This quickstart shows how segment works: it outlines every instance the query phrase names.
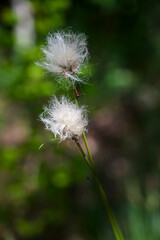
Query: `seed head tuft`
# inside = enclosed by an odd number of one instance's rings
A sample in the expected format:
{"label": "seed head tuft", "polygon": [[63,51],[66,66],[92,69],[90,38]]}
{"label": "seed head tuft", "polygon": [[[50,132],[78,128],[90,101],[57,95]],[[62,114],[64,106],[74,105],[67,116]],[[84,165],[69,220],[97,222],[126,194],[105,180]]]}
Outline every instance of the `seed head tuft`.
{"label": "seed head tuft", "polygon": [[75,34],[70,31],[66,33],[62,32],[58,32],[53,34],[48,35],[47,40],[47,45],[42,47],[41,49],[45,56],[40,63],[35,63],[38,65],[52,73],[63,76],[66,78],[70,78],[76,81],[82,81],[75,75],[79,73],[80,73],[80,67],[88,57],[88,54],[86,36],[83,34]]}
{"label": "seed head tuft", "polygon": [[52,132],[53,132],[54,135],[60,139],[60,141],[67,139],[79,139],[82,134],[83,129],[84,131],[88,130],[86,128],[88,124],[88,122],[85,108],[83,107],[78,107],[73,103],[68,100],[63,96],[60,100],[60,101],[55,97],[51,99],[49,107],[45,107],[43,112],[40,117],[41,121],[45,124],[46,129]]}

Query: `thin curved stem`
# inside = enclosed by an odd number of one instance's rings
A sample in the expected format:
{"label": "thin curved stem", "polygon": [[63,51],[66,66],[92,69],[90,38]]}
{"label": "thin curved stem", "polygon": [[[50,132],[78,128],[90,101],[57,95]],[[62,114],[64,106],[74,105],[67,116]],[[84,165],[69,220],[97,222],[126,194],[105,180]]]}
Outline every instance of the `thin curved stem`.
{"label": "thin curved stem", "polygon": [[82,133],[85,144],[88,154],[90,161],[93,167],[94,167],[94,164],[92,156],[90,151],[86,137],[85,132],[84,134],[84,130]]}
{"label": "thin curved stem", "polygon": [[[85,133],[83,130],[82,133],[85,145],[88,153],[88,157],[85,154],[78,140],[75,139],[75,141],[85,161],[93,175],[97,184],[102,200],[105,207],[106,212],[110,221],[113,231],[117,240],[124,240],[123,236],[120,229],[116,219],[109,204],[108,200],[102,185],[100,181],[96,172],[93,160],[88,144]],[[75,88],[74,81],[72,78],[72,85],[74,94],[75,102],[78,108],[78,106],[79,106],[75,92]],[[89,159],[87,158],[89,157]]]}
{"label": "thin curved stem", "polygon": [[74,139],[76,144],[77,144],[78,147],[87,165],[92,172],[92,167],[90,165],[89,159],[88,158],[85,154],[78,140],[76,139]]}
{"label": "thin curved stem", "polygon": [[[93,167],[94,167],[93,159],[89,148],[85,133],[83,130],[82,133],[85,145],[88,153],[89,159]],[[75,94],[74,92],[74,94],[75,102],[78,108],[79,105]],[[72,81],[73,93],[75,88],[74,82],[73,78]]]}
{"label": "thin curved stem", "polygon": [[107,198],[102,185],[96,173],[97,172],[92,173],[94,174],[95,180],[96,182],[101,195],[102,200],[104,204],[106,212],[108,215],[108,217],[110,221],[113,231],[117,240],[124,240],[123,236],[120,229],[117,221],[114,215],[110,206]]}
{"label": "thin curved stem", "polygon": [[124,240],[123,236],[120,229],[116,219],[109,204],[108,200],[105,193],[102,185],[97,174],[95,169],[94,164],[92,166],[91,164],[88,159],[88,158],[85,154],[80,144],[76,139],[75,141],[84,159],[93,175],[97,184],[102,200],[105,207],[106,212],[110,221],[113,231],[117,240]]}

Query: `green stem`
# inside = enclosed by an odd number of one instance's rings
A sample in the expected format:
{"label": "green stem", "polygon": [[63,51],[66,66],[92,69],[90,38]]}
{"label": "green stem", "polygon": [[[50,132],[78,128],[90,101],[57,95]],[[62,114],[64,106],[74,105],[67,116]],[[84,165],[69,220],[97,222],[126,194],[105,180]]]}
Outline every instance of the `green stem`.
{"label": "green stem", "polygon": [[109,203],[103,188],[97,174],[93,162],[93,166],[89,161],[88,158],[85,154],[81,146],[77,140],[75,140],[76,143],[84,159],[93,175],[97,184],[101,197],[105,207],[106,212],[110,221],[113,231],[117,240],[124,240],[123,236],[120,229],[116,219],[109,204]]}
{"label": "green stem", "polygon": [[88,154],[90,161],[93,167],[94,167],[94,164],[92,156],[90,151],[86,137],[85,132],[84,134],[84,130],[82,133],[85,144]]}
{"label": "green stem", "polygon": [[78,140],[76,139],[74,139],[76,144],[77,144],[78,147],[82,155],[83,156],[86,163],[90,170],[92,171],[92,166],[91,168],[90,163],[87,156],[85,154]]}
{"label": "green stem", "polygon": [[113,231],[117,240],[124,240],[123,236],[120,229],[117,221],[114,215],[110,206],[107,198],[103,188],[98,177],[96,173],[94,171],[93,175],[94,173],[95,180],[96,182],[101,195],[102,200],[104,204],[106,212],[108,215],[108,217],[110,221]]}
{"label": "green stem", "polygon": [[[89,148],[85,133],[83,130],[82,133],[85,145],[88,153],[89,159],[93,167],[94,167],[93,159]],[[79,105],[77,100],[76,97],[75,92],[74,94],[75,102],[78,108]],[[74,82],[73,78],[72,81],[73,93],[75,88]]]}
{"label": "green stem", "polygon": [[[75,141],[85,161],[93,175],[97,184],[101,197],[105,207],[106,212],[110,221],[111,225],[113,229],[113,231],[117,240],[124,240],[124,239],[118,224],[110,206],[107,198],[103,188],[100,181],[98,177],[95,169],[93,160],[88,144],[85,133],[83,130],[82,133],[86,148],[88,153],[88,157],[85,154],[80,144],[79,145],[79,141],[75,139]],[[74,94],[75,102],[78,108],[79,105],[76,96],[75,92]],[[72,80],[73,92],[75,88],[74,81],[75,80]],[[87,158],[89,157],[89,159]]]}

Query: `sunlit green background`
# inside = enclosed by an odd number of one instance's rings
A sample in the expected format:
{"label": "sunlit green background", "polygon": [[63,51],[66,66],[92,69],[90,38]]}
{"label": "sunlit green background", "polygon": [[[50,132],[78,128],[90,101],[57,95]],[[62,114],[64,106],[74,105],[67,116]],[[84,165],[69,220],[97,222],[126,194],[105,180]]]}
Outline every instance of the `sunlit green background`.
{"label": "sunlit green background", "polygon": [[[0,161],[0,240],[107,240],[115,239],[105,212],[94,181],[75,146],[71,143],[59,143],[50,140],[54,137],[46,131],[38,116],[42,111],[43,105],[47,103],[52,94],[64,94],[72,96],[71,90],[62,87],[55,81],[55,77],[48,74],[34,63],[42,57],[40,46],[45,43],[47,33],[70,28],[75,32],[82,32],[87,35],[90,58],[81,77],[87,81],[86,85],[77,86],[80,96],[80,104],[88,104],[89,122],[89,130],[87,137],[95,162],[98,174],[102,182],[112,207],[126,240],[160,240],[160,234],[160,127],[160,2],[148,0],[43,0],[6,0],[1,2],[0,15]],[[40,150],[40,144],[46,143]]]}

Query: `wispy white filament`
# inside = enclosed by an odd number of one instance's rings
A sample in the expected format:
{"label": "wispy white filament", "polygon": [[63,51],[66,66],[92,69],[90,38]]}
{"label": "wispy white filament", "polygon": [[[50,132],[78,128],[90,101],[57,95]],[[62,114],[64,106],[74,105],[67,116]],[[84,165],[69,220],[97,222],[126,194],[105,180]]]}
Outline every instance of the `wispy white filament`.
{"label": "wispy white filament", "polygon": [[44,59],[42,59],[42,62],[36,64],[47,70],[58,75],[61,75],[67,78],[71,78],[75,80],[76,81],[81,81],[78,77],[74,76],[75,74],[80,73],[80,67],[83,63],[88,57],[87,43],[86,38],[84,34],[75,34],[70,31],[68,33],[60,32],[48,35],[47,40],[47,45],[42,47],[42,51],[45,55]]}
{"label": "wispy white filament", "polygon": [[44,108],[44,111],[40,117],[41,121],[45,124],[46,129],[52,132],[53,132],[54,135],[60,139],[60,141],[67,139],[79,139],[82,134],[83,129],[85,131],[88,124],[88,122],[85,108],[83,107],[78,107],[73,103],[68,100],[63,96],[59,102],[56,97],[52,98],[52,99],[49,106]]}

